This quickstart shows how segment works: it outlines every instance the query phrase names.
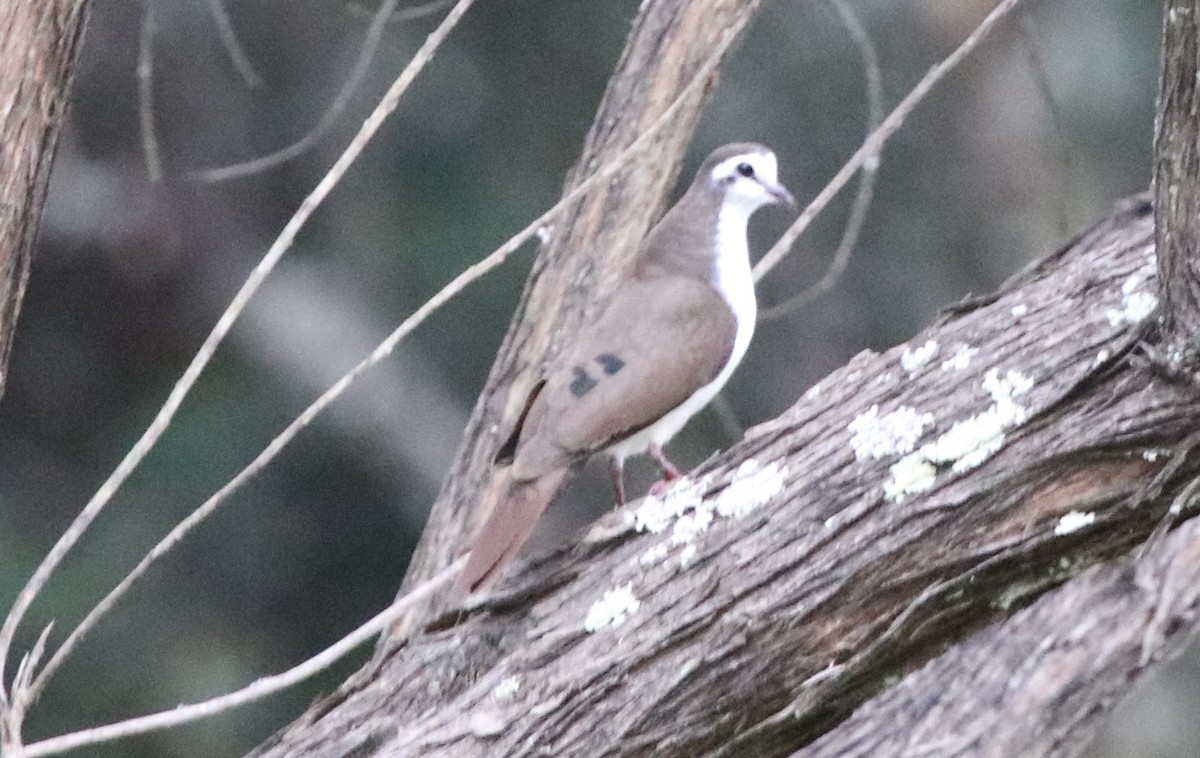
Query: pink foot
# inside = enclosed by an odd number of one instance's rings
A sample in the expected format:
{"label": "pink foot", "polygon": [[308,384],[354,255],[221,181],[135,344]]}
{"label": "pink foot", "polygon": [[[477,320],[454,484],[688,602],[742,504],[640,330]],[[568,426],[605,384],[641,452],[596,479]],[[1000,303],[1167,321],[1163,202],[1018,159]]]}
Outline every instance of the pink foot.
{"label": "pink foot", "polygon": [[660,496],[666,492],[672,486],[674,479],[672,478],[667,478],[657,481],[650,486],[649,493],[650,495],[656,497]]}

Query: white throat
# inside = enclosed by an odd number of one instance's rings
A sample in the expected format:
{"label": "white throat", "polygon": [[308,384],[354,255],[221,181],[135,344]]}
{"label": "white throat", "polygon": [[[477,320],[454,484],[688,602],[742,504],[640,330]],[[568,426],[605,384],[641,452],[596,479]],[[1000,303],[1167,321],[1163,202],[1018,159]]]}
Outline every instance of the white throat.
{"label": "white throat", "polygon": [[730,360],[718,379],[727,379],[726,371],[731,374],[746,352],[756,324],[757,308],[755,289],[750,263],[747,235],[749,218],[759,205],[727,201],[722,205],[718,216],[714,254],[713,284],[732,310],[737,321],[737,331]]}

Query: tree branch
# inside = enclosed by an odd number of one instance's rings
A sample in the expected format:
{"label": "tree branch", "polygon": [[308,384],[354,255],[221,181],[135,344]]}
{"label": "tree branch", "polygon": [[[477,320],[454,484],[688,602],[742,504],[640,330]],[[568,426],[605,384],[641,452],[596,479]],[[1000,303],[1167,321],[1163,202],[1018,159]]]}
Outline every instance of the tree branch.
{"label": "tree branch", "polygon": [[[1147,314],[1138,309],[1139,294],[1154,287],[1153,226],[1148,202],[1136,201],[989,298],[961,308],[911,341],[879,355],[864,353],[815,387],[783,417],[750,431],[745,440],[714,463],[694,490],[676,486],[667,502],[647,501],[635,521],[661,529],[638,531],[626,513],[606,518],[578,544],[516,568],[508,593],[468,612],[450,612],[376,662],[256,754],[266,756],[345,755],[368,748],[392,755],[505,755],[536,748],[552,755],[785,755],[825,734],[854,709],[930,658],[1072,577],[1146,539],[1178,497],[1180,518],[1191,516],[1190,484],[1199,473],[1196,390],[1164,381],[1136,357]],[[1080,628],[1080,645],[1105,644]]]}
{"label": "tree branch", "polygon": [[1200,0],[1169,0],[1166,5],[1162,67],[1158,108],[1155,127],[1154,191],[1156,214],[1156,243],[1159,251],[1158,270],[1163,285],[1161,310],[1165,326],[1171,336],[1166,345],[1166,359],[1172,364],[1194,364],[1200,344],[1200,257],[1196,254],[1200,237],[1200,118],[1200,86],[1197,82],[1197,60],[1200,55]]}
{"label": "tree branch", "polygon": [[795,758],[852,758],[883,755],[958,758],[1029,755],[1052,758],[1082,754],[1114,706],[1153,662],[1164,662],[1181,653],[1200,616],[1200,523],[1193,519],[1137,560],[1125,559],[1094,568],[1041,599],[1006,622],[984,630],[856,711],[854,715],[816,742],[795,754]]}
{"label": "tree branch", "polygon": [[28,276],[33,244],[38,229],[57,137],[65,121],[67,97],[86,9],[86,0],[51,0],[4,3],[0,8],[0,198],[0,396],[3,392],[15,328]]}

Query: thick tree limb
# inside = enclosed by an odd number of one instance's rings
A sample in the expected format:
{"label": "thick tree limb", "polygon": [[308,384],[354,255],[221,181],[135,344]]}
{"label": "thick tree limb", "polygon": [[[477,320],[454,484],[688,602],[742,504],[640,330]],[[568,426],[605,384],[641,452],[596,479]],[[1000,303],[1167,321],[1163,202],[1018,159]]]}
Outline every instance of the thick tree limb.
{"label": "thick tree limb", "polygon": [[[821,736],[863,702],[942,650],[1091,566],[1141,542],[1200,471],[1195,434],[1200,415],[1195,388],[1161,378],[1139,355],[1142,295],[1154,289],[1153,223],[1148,202],[1138,200],[985,301],[965,305],[911,342],[880,355],[864,353],[820,384],[783,417],[756,429],[714,465],[705,490],[725,504],[709,528],[698,530],[695,506],[666,533],[638,533],[617,514],[601,523],[580,545],[519,569],[513,594],[468,614],[450,614],[387,656],[262,749],[259,755],[342,755],[375,748],[390,755],[506,755],[538,750],[554,755],[785,755]],[[585,621],[608,590],[626,588],[640,603],[623,624],[585,632]],[[743,467],[781,466],[780,491],[755,509],[773,483]],[[1184,496],[1179,517],[1190,515],[1191,499]]]}
{"label": "thick tree limb", "polygon": [[64,122],[69,85],[85,15],[86,0],[13,0],[0,4],[0,396],[6,383],[8,362],[18,316],[28,276],[33,243],[40,220],[56,141]]}
{"label": "thick tree limb", "polygon": [[859,709],[853,716],[813,744],[795,754],[796,758],[851,758],[875,756],[946,758],[1033,756],[1048,758],[1081,755],[1119,697],[1126,693],[1151,662],[1170,659],[1180,652],[1200,617],[1200,521],[1191,520],[1137,560],[1125,559],[1099,566],[1045,596],[1004,623],[986,629]]}

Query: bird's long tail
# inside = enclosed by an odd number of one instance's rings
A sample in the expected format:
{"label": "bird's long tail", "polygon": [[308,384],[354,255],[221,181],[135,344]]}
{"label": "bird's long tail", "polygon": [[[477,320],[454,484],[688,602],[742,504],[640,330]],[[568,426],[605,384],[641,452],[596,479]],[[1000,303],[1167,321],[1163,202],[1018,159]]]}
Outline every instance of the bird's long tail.
{"label": "bird's long tail", "polygon": [[557,491],[568,469],[561,469],[531,480],[510,480],[504,493],[477,534],[467,562],[457,582],[458,591],[473,593],[493,582],[505,564],[512,559],[531,534],[539,518]]}

